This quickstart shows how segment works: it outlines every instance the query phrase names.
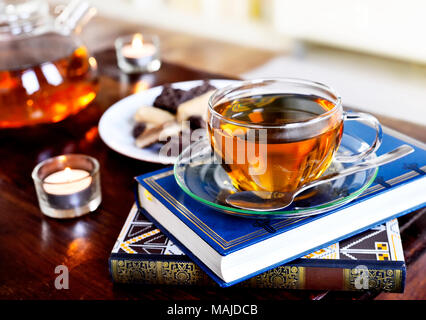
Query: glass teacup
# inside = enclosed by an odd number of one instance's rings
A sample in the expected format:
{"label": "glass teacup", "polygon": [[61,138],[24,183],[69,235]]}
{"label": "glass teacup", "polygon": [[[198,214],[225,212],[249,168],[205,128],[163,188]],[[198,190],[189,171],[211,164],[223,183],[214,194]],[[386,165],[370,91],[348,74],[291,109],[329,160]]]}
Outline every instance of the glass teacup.
{"label": "glass teacup", "polygon": [[[380,124],[376,118],[368,114],[355,112],[344,112],[340,96],[331,88],[323,84],[306,80],[281,78],[242,81],[217,90],[210,98],[208,112],[208,129],[212,148],[221,164],[228,174],[234,186],[240,190],[280,192],[286,192],[294,190],[306,183],[316,179],[328,168],[334,159],[344,162],[354,162],[362,159],[376,150],[380,145],[382,132]],[[344,122],[348,120],[369,121],[376,129],[375,141],[363,152],[353,155],[335,155],[342,137]]]}

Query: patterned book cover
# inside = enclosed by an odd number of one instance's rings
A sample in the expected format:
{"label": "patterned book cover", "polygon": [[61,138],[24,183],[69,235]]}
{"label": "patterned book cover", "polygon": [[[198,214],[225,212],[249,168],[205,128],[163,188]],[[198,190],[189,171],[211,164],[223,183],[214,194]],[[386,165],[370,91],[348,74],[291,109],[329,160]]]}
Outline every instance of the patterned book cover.
{"label": "patterned book cover", "polygon": [[[384,224],[342,241],[316,251],[290,263],[283,265],[242,282],[238,286],[296,289],[340,290],[378,290],[390,292],[403,292],[406,271],[397,219],[393,219]],[[110,259],[110,270],[113,281],[119,283],[163,284],[178,285],[215,285],[215,283],[166,236],[149,221],[139,209],[134,205],[126,221],[112,251]]]}

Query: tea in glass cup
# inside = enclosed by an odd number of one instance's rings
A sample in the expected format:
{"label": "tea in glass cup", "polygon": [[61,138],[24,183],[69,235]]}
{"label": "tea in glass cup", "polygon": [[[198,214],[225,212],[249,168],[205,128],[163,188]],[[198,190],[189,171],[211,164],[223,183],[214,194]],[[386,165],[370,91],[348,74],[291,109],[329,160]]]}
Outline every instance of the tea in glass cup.
{"label": "tea in glass cup", "polygon": [[286,192],[294,190],[306,183],[316,179],[329,167],[339,146],[343,131],[344,120],[364,119],[372,122],[377,127],[377,136],[372,146],[360,154],[340,159],[348,162],[357,160],[373,152],[380,144],[381,129],[379,123],[371,116],[359,113],[344,114],[340,98],[330,87],[310,81],[294,79],[271,79],[240,82],[216,91],[212,96],[209,103],[208,126],[211,145],[219,161],[228,174],[234,186],[239,190]]}

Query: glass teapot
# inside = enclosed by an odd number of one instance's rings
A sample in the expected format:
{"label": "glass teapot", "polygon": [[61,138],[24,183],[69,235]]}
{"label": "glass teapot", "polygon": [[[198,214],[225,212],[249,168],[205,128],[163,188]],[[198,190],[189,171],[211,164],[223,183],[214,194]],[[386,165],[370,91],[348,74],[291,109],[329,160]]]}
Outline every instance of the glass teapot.
{"label": "glass teapot", "polygon": [[44,0],[0,0],[0,128],[13,128],[42,123],[57,122],[85,108],[95,97],[97,92],[96,61],[89,53],[78,36],[84,24],[94,16],[95,10],[85,1],[71,1],[65,6],[57,6],[53,8]]}

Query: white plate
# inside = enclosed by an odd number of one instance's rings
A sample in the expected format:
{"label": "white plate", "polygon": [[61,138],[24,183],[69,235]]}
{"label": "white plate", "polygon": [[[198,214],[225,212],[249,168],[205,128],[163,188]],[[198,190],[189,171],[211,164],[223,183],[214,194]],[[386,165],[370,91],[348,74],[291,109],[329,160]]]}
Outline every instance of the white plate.
{"label": "white plate", "polygon": [[[152,106],[155,99],[162,91],[163,86],[158,86],[147,90],[139,92],[122,99],[111,106],[101,117],[98,127],[100,136],[107,146],[119,153],[132,158],[144,161],[167,164],[174,164],[176,157],[160,156],[159,151],[161,144],[158,143],[146,148],[138,148],[135,144],[135,139],[132,134],[132,131],[135,123],[133,117],[137,110],[142,106]],[[202,84],[202,80],[179,82],[171,84],[173,88],[178,88],[183,90],[187,90]],[[209,80],[211,84],[217,88],[221,88],[234,82],[236,80]]]}

